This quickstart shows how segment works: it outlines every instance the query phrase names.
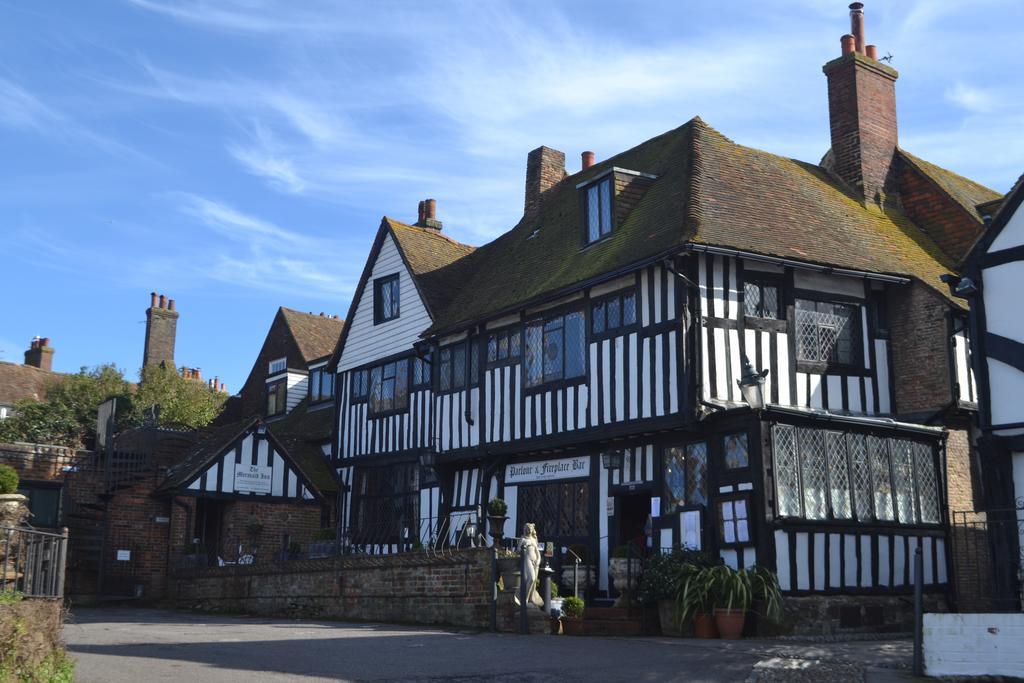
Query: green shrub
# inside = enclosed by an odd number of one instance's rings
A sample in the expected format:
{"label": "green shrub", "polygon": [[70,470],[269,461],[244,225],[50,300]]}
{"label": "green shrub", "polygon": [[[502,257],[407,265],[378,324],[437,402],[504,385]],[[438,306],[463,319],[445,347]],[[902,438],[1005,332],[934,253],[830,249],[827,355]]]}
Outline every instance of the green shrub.
{"label": "green shrub", "polygon": [[562,605],[562,614],[569,619],[579,619],[583,617],[585,606],[583,600],[574,596],[564,598]]}
{"label": "green shrub", "polygon": [[9,606],[21,601],[23,596],[20,592],[11,589],[0,592],[0,606]]}
{"label": "green shrub", "polygon": [[639,598],[643,602],[648,604],[667,599],[674,599],[679,591],[687,565],[703,568],[714,566],[721,562],[718,558],[706,552],[683,547],[675,549],[668,553],[656,555],[650,559],[641,578]]}
{"label": "green shrub", "polygon": [[508,508],[507,504],[502,498],[493,498],[487,503],[488,515],[500,517],[506,516]]}
{"label": "green shrub", "polygon": [[11,494],[17,492],[19,481],[19,477],[16,471],[10,465],[0,465],[0,494]]}

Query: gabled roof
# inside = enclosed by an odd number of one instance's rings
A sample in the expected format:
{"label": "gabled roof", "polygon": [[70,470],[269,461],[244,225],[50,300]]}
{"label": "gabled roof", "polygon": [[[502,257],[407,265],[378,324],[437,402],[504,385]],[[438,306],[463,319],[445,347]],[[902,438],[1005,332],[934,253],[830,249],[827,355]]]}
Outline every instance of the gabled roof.
{"label": "gabled roof", "polygon": [[337,318],[303,312],[281,306],[280,312],[293,336],[296,345],[303,359],[308,363],[330,355],[333,351],[341,334],[345,321]]}
{"label": "gabled roof", "polygon": [[267,423],[258,416],[215,427],[210,427],[197,431],[197,442],[181,462],[168,470],[167,477],[158,487],[157,492],[167,492],[187,485],[239,438],[263,424],[283,455],[294,465],[323,498],[329,498],[338,491],[338,486],[326,457],[320,449],[320,443],[330,438],[333,410],[307,411],[307,401],[302,401],[285,419]]}
{"label": "gabled roof", "polygon": [[981,259],[995,240],[1005,227],[1010,219],[1024,201],[1024,175],[1021,175],[1012,188],[1004,197],[997,212],[993,215],[987,231],[978,241],[965,259],[965,263],[970,267],[977,267]]}
{"label": "gabled roof", "polygon": [[935,183],[946,195],[964,209],[971,217],[980,222],[984,217],[978,205],[989,203],[1000,199],[1001,195],[995,191],[960,175],[921,159],[901,149],[896,153],[912,166]]}
{"label": "gabled roof", "polygon": [[0,404],[13,404],[17,401],[25,399],[44,400],[48,386],[61,378],[61,374],[48,371],[32,366],[0,361]]}
{"label": "gabled roof", "polygon": [[[865,207],[822,167],[738,145],[695,117],[689,122],[567,178],[546,193],[539,213],[524,217],[513,229],[444,269],[460,287],[427,334],[454,330],[481,318],[514,310],[532,302],[681,250],[689,241],[829,266],[917,278],[948,297],[938,277],[954,266],[935,243],[898,210]],[[653,175],[657,178],[611,237],[586,248],[581,247],[577,187],[615,167]],[[969,181],[957,190],[965,198],[970,191],[985,194]],[[955,174],[946,173],[944,180],[954,185]]]}

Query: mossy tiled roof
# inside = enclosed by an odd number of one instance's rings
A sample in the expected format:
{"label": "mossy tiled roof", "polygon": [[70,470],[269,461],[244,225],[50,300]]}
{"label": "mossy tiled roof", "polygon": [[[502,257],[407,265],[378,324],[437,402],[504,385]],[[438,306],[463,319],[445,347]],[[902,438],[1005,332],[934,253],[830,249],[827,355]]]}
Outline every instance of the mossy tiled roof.
{"label": "mossy tiled roof", "polygon": [[337,343],[345,323],[342,319],[306,313],[281,306],[280,310],[291,332],[303,360],[308,363],[331,354]]}
{"label": "mossy tiled roof", "polygon": [[[525,217],[507,233],[438,271],[457,286],[428,334],[453,330],[482,318],[517,309],[530,302],[679,249],[693,242],[836,267],[916,278],[948,297],[948,290],[937,278],[955,267],[930,238],[898,210],[867,207],[848,194],[843,185],[820,166],[737,145],[698,118],[567,178],[546,193],[539,213]],[[655,181],[611,237],[587,248],[582,247],[577,186],[616,166],[656,176]],[[963,202],[990,200],[993,192],[930,164],[927,173],[936,175]]]}
{"label": "mossy tiled roof", "polygon": [[462,259],[474,251],[474,247],[456,241],[435,229],[409,225],[385,216],[384,220],[394,236],[425,300],[425,304],[432,315],[446,306],[460,283],[455,268],[445,268]]}

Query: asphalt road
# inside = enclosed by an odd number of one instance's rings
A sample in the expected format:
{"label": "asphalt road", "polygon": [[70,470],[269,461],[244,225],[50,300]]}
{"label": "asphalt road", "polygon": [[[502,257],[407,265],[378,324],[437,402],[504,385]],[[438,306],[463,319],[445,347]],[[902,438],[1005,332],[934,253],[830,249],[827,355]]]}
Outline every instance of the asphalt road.
{"label": "asphalt road", "polygon": [[524,681],[530,683],[552,681],[694,681],[744,681],[762,655],[741,651],[726,651],[678,639],[530,636],[446,631],[385,625],[216,616],[142,609],[74,609],[64,630],[69,651],[76,662],[76,680],[88,683],[183,681],[240,682],[332,680],[371,681]]}

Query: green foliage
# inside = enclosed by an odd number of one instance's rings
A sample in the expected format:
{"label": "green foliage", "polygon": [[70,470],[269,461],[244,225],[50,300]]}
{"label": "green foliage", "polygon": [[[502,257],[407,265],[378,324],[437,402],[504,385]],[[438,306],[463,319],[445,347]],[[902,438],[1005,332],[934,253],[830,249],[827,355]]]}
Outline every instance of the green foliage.
{"label": "green foliage", "polygon": [[18,591],[10,589],[0,592],[0,606],[9,606],[21,601],[23,599],[23,595]]}
{"label": "green foliage", "polygon": [[781,615],[781,592],[775,573],[763,567],[755,567],[739,570],[721,564],[713,567],[700,568],[694,565],[688,565],[677,598],[677,618],[682,624],[699,614],[709,614],[716,608],[748,610],[754,600],[760,601],[764,608],[764,616],[777,620]]}
{"label": "green foliage", "polygon": [[642,575],[639,596],[641,601],[648,604],[662,600],[675,598],[679,592],[687,566],[692,565],[701,568],[714,566],[720,562],[717,558],[703,551],[684,548],[675,548],[671,553],[658,554],[651,558]]}
{"label": "green foliage", "polygon": [[561,611],[566,618],[573,619],[579,619],[583,617],[585,606],[582,599],[571,595],[563,600]]}
{"label": "green foliage", "polygon": [[140,425],[156,405],[160,405],[158,426],[194,429],[209,424],[220,412],[227,396],[214,390],[203,382],[184,378],[174,369],[156,365],[143,368],[139,387],[132,401],[132,422]]}
{"label": "green foliage", "polygon": [[19,477],[16,471],[10,465],[0,464],[0,494],[9,494],[14,493],[18,490]]}
{"label": "green foliage", "polygon": [[493,498],[488,503],[487,507],[489,516],[506,516],[508,508],[507,504],[502,498]]}
{"label": "green foliage", "polygon": [[27,683],[74,683],[74,661],[62,652],[52,654],[41,662],[35,671],[21,674],[21,680]]}
{"label": "green foliage", "polygon": [[550,583],[550,587],[551,595],[552,599],[559,597],[559,588],[557,583],[553,579]]}

